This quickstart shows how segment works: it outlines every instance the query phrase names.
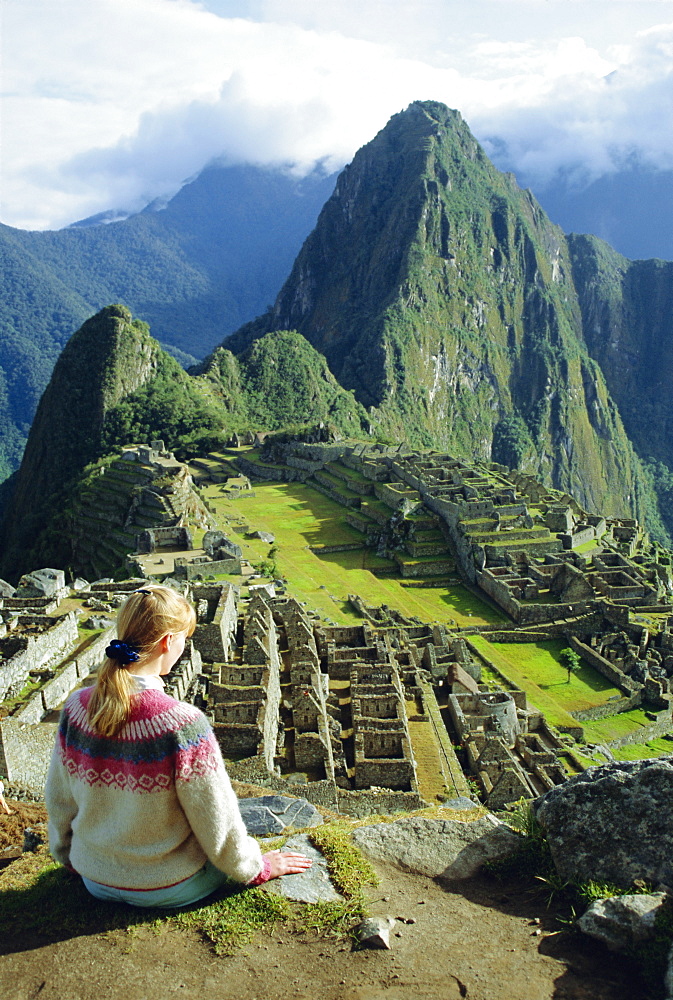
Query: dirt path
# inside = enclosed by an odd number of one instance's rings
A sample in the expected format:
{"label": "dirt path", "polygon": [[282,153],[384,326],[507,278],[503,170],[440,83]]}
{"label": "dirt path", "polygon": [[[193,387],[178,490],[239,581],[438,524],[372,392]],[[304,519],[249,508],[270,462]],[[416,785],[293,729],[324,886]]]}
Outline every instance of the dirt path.
{"label": "dirt path", "polygon": [[196,933],[163,925],[156,931],[149,926],[74,937],[49,943],[33,939],[0,942],[0,995],[5,1000],[159,1000],[175,996],[206,1000],[466,1000],[643,1000],[643,988],[630,965],[593,942],[560,929],[541,892],[530,892],[530,883],[498,882],[484,876],[449,889],[434,880],[401,872],[390,865],[376,864],[382,882],[371,894],[371,913],[402,918],[391,934],[391,951],[353,951],[349,941],[296,935],[284,928],[256,938],[248,948],[229,958],[217,958]]}

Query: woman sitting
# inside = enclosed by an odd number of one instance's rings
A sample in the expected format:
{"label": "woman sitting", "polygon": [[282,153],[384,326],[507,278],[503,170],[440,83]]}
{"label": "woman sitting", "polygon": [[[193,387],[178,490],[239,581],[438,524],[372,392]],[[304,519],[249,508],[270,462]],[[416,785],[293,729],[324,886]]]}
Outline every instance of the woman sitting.
{"label": "woman sitting", "polygon": [[50,850],[56,860],[80,874],[88,891],[99,899],[123,901],[138,906],[179,907],[202,899],[230,879],[254,886],[277,876],[305,871],[312,862],[302,854],[273,851],[263,855],[257,842],[247,834],[214,734],[204,715],[195,707],[167,696],[162,679],[183,654],[186,639],[195,629],[195,611],[181,595],[166,586],[150,585],[131,594],[118,614],[118,639],[109,644],[95,686],[74,691],[64,705],[46,786]]}

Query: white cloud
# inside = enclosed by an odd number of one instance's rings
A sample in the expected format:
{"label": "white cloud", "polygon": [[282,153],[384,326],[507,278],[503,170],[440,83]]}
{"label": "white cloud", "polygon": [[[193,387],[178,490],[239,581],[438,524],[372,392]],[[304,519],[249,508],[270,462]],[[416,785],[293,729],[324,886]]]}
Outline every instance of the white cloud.
{"label": "white cloud", "polygon": [[500,164],[514,170],[526,180],[545,184],[560,170],[575,176],[578,182],[586,182],[634,161],[655,169],[673,169],[673,132],[671,119],[673,104],[673,24],[661,25],[639,34],[629,48],[621,47],[618,54],[620,65],[611,73],[593,78],[585,72],[568,73],[551,80],[543,98],[537,102],[499,107],[495,113],[477,111],[471,124],[490,152],[495,152]]}
{"label": "white cloud", "polygon": [[[588,31],[587,9],[605,13],[606,2],[543,3],[539,0],[344,0],[262,0],[234,3],[218,0],[5,0],[4,14],[3,221],[27,228],[58,226],[108,208],[135,209],[155,197],[169,194],[213,158],[309,168],[319,160],[339,167],[397,111],[416,99],[436,99],[458,108],[481,139],[496,137],[502,162],[533,177],[550,177],[559,167],[600,174],[634,151],[652,165],[665,166],[673,162],[673,131],[668,120],[673,62],[673,28],[642,20],[651,3],[609,1],[621,11],[621,33],[613,27],[599,45],[600,25]],[[564,25],[562,34],[540,34],[543,12]],[[666,0],[655,8],[673,12],[673,5]],[[636,36],[631,28],[637,23],[649,29]],[[233,11],[245,17],[215,16]]]}

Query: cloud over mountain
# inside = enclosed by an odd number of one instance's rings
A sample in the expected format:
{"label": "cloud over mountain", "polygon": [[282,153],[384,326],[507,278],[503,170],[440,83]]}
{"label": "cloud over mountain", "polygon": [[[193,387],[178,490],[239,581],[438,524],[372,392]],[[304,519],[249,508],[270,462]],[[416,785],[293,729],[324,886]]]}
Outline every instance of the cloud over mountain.
{"label": "cloud over mountain", "polygon": [[[544,4],[474,0],[469,17],[461,4],[431,0],[372,2],[353,3],[319,5],[300,3],[223,4],[215,0],[96,0],[5,0],[5,96],[2,221],[27,228],[57,227],[107,208],[136,210],[152,199],[169,195],[211,160],[289,166],[300,173],[323,161],[330,170],[342,165],[394,113],[417,99],[435,98],[459,109],[500,165],[516,171],[528,182],[549,180],[558,169],[588,180],[633,160],[661,169],[673,165],[673,131],[667,126],[673,86],[673,24],[651,25],[650,3],[634,4],[641,17],[619,21],[602,46],[587,26],[587,6],[599,13],[606,3]],[[542,30],[537,7],[554,15],[551,32]],[[666,0],[655,8],[673,19],[673,6]],[[623,15],[629,4],[611,2]],[[247,16],[220,16],[223,11]]]}

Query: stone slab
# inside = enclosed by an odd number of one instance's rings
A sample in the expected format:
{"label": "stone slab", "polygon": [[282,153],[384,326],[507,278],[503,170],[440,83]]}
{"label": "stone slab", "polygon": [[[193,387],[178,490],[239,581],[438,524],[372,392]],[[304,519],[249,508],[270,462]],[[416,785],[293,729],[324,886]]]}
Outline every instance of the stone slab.
{"label": "stone slab", "polygon": [[323,817],[315,807],[304,798],[295,798],[276,794],[238,800],[248,833],[255,836],[261,836],[280,833],[289,827],[300,828],[314,827],[323,823]]}
{"label": "stone slab", "polygon": [[283,849],[298,852],[312,858],[312,868],[302,873],[283,876],[266,883],[267,890],[293,901],[312,903],[321,901],[337,902],[343,899],[331,882],[324,856],[311,843],[307,834],[298,834],[288,839]]}

